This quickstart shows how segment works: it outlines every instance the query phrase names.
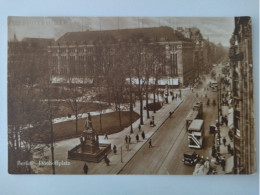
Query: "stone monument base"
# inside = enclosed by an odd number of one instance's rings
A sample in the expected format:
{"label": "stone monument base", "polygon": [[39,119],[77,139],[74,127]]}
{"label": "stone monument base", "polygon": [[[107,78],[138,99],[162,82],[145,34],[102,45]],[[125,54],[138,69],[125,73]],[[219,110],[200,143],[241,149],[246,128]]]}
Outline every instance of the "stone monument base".
{"label": "stone monument base", "polygon": [[68,159],[75,160],[79,160],[89,162],[93,162],[97,163],[101,161],[104,157],[106,153],[107,155],[111,150],[111,144],[103,144],[99,143],[99,145],[97,149],[96,147],[94,151],[91,147],[92,146],[85,145],[83,149],[81,144],[80,144],[68,151]]}

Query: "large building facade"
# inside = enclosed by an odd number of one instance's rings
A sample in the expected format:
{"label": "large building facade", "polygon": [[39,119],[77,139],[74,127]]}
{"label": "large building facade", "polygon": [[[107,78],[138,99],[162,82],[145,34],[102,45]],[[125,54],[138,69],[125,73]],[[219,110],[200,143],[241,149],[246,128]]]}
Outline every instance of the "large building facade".
{"label": "large building facade", "polygon": [[233,89],[233,93],[234,101],[233,103],[234,109],[234,174],[250,174],[254,173],[256,169],[255,158],[255,140],[254,117],[254,111],[253,76],[252,53],[252,44],[251,25],[251,21],[250,17],[235,17],[235,29],[232,37],[230,41],[231,45],[230,50],[230,64],[232,68],[233,84],[232,82]]}
{"label": "large building facade", "polygon": [[31,73],[35,75],[40,74],[42,74],[42,70],[43,71],[47,72],[48,70],[48,57],[48,45],[55,43],[54,39],[38,38],[25,38],[21,41],[17,40],[15,34],[13,38],[13,39],[8,42],[8,75],[14,77],[14,78],[19,76],[20,78],[21,74],[22,73],[18,71],[21,71],[29,73],[27,74],[25,79],[29,80],[33,78],[34,77],[28,75]]}
{"label": "large building facade", "polygon": [[[58,39],[55,44],[49,46],[49,64],[53,71],[53,74],[57,76],[62,76],[68,74],[72,74],[76,76],[85,75],[90,76],[106,74],[106,71],[113,67],[120,59],[121,44],[132,45],[128,43],[142,43],[147,45],[156,43],[164,49],[163,60],[158,63],[160,67],[155,70],[160,70],[162,77],[173,78],[177,78],[181,84],[186,86],[194,81],[197,75],[193,72],[198,71],[198,67],[204,68],[204,63],[203,59],[204,55],[200,46],[200,51],[196,54],[199,58],[200,61],[194,66],[195,45],[192,39],[169,27],[155,27],[153,28],[123,29],[115,30],[94,31],[72,32],[68,32]],[[143,51],[139,51],[136,55],[143,54]]]}

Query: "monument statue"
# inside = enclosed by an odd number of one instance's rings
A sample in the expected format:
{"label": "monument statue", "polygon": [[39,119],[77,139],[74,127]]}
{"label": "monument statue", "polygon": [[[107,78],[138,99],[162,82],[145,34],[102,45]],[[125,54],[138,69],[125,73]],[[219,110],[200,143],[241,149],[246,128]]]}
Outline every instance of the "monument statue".
{"label": "monument statue", "polygon": [[83,152],[88,151],[92,153],[95,152],[99,150],[99,143],[98,136],[95,132],[93,128],[92,121],[90,113],[89,112],[85,122],[84,127],[84,129],[81,137],[80,140],[82,147],[82,149],[85,151]]}
{"label": "monument statue", "polygon": [[89,162],[100,162],[105,156],[105,154],[111,151],[111,144],[107,144],[99,143],[99,138],[97,134],[96,134],[92,124],[92,120],[89,112],[85,122],[83,129],[84,127],[82,134],[79,139],[80,139],[80,144],[68,151],[68,158],[70,159],[79,160],[83,160]]}

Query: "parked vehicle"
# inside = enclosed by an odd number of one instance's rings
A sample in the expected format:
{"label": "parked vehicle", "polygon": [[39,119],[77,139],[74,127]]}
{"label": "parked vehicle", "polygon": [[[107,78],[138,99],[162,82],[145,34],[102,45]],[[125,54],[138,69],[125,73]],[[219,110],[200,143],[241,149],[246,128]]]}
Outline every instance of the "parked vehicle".
{"label": "parked vehicle", "polygon": [[197,153],[193,152],[187,152],[183,154],[183,158],[184,156],[183,160],[184,164],[189,165],[195,165],[200,159],[199,155]]}
{"label": "parked vehicle", "polygon": [[212,133],[210,134],[215,133],[217,127],[214,125],[210,125],[209,128],[209,132]]}

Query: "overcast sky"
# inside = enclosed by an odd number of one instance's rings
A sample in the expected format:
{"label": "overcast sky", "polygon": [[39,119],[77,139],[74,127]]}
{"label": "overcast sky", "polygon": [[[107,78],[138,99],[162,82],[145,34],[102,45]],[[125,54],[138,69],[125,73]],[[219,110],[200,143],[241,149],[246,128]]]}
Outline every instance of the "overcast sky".
{"label": "overcast sky", "polygon": [[128,28],[148,27],[169,26],[175,29],[178,27],[198,27],[201,31],[204,38],[209,38],[210,41],[216,43],[216,44],[220,42],[225,46],[229,46],[229,40],[233,32],[234,28],[234,18],[232,17],[226,18],[228,17],[209,18],[205,17],[204,18],[192,17],[155,17],[87,17],[8,17],[8,40],[11,40],[15,33],[18,40],[22,40],[24,37],[47,38],[53,38],[56,40],[60,37],[67,32],[91,30],[123,29]]}

